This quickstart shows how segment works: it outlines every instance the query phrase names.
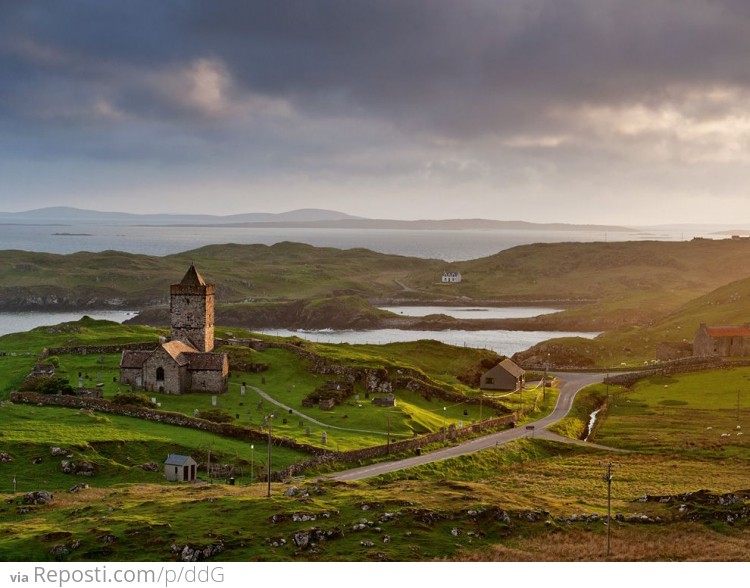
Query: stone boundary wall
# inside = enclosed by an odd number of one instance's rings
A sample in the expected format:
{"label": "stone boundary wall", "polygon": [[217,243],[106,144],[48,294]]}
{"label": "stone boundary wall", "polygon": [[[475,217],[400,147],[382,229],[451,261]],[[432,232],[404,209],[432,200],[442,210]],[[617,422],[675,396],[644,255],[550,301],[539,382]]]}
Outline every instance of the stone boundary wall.
{"label": "stone boundary wall", "polygon": [[739,367],[745,365],[750,365],[750,361],[729,362],[717,357],[710,358],[704,357],[691,357],[668,362],[635,372],[614,375],[610,375],[604,380],[611,384],[631,387],[640,380],[655,375],[669,376],[674,374],[723,368]]}
{"label": "stone boundary wall", "polygon": [[[390,444],[390,452],[387,444],[343,452],[335,452],[304,444],[285,438],[273,437],[273,444],[313,454],[313,458],[289,466],[271,473],[272,481],[284,481],[313,467],[332,462],[350,463],[415,450],[436,442],[459,439],[477,432],[515,425],[517,414],[511,414],[486,420],[460,429],[453,425],[449,426],[446,432],[441,431]],[[125,405],[118,405],[106,400],[58,395],[48,395],[31,392],[12,392],[9,398],[12,402],[41,405],[85,409],[154,421],[171,425],[193,428],[236,439],[264,442],[268,440],[267,434],[230,424],[219,424],[177,413]]]}
{"label": "stone boundary wall", "polygon": [[120,353],[125,350],[136,350],[151,351],[157,349],[159,342],[150,342],[146,343],[128,343],[117,345],[81,346],[53,348],[44,348],[38,358],[42,360],[52,355],[92,355],[96,354],[101,355]]}
{"label": "stone boundary wall", "polygon": [[[425,381],[425,375],[413,368],[398,368],[394,377],[384,368],[359,368],[340,365],[298,346],[289,343],[267,342],[268,347],[288,350],[311,362],[310,371],[323,375],[333,375],[353,381],[363,381],[369,393],[391,393],[394,387],[401,387],[417,393],[431,401],[433,397],[450,402],[463,403],[479,405],[481,399],[468,397],[458,393],[445,390]],[[485,406],[506,413],[511,412],[500,403],[490,398],[484,398],[482,401]]]}
{"label": "stone boundary wall", "polygon": [[432,443],[442,442],[444,440],[456,440],[482,431],[498,429],[502,427],[515,426],[517,419],[516,412],[508,415],[485,420],[459,429],[454,425],[450,425],[445,433],[441,431],[390,444],[390,451],[388,445],[381,445],[360,449],[342,452],[324,454],[307,461],[293,464],[281,470],[272,472],[272,480],[281,481],[302,473],[306,470],[326,463],[339,462],[345,463],[356,462],[405,452],[414,451]]}
{"label": "stone boundary wall", "polygon": [[[332,462],[350,463],[405,452],[414,451],[432,443],[459,439],[481,431],[515,425],[518,415],[492,399],[483,399],[484,405],[509,413],[502,416],[489,419],[461,428],[451,425],[447,429],[406,440],[383,445],[342,452],[334,452],[285,438],[273,437],[273,444],[315,455],[310,459],[270,473],[272,481],[284,481],[313,467]],[[31,392],[12,392],[9,397],[12,402],[93,410],[201,430],[236,439],[265,442],[268,438],[267,434],[235,425],[216,423],[178,413],[125,405],[119,405],[103,399],[57,395],[48,395]],[[420,394],[429,400],[436,397],[446,401],[479,404],[479,400],[445,390],[424,381],[424,374],[410,368],[399,368],[394,379],[385,368],[355,368],[336,364],[294,344],[274,342],[264,342],[266,348],[286,349],[311,362],[311,372],[325,375],[336,375],[353,381],[363,380],[368,391],[375,393],[390,393],[394,387],[402,387]],[[158,347],[157,342],[114,345],[44,348],[39,357],[40,362],[51,355],[73,354],[83,355],[120,353],[124,350],[152,350]]]}
{"label": "stone boundary wall", "polygon": [[[265,442],[269,439],[267,434],[240,426],[229,424],[216,423],[178,413],[126,405],[115,404],[107,400],[63,395],[49,395],[32,392],[12,392],[9,397],[12,402],[83,409],[132,417],[172,425],[191,428],[209,432],[226,437],[250,441]],[[285,438],[277,437],[272,437],[272,443],[277,446],[288,447],[305,453],[317,455],[331,453],[330,451]]]}

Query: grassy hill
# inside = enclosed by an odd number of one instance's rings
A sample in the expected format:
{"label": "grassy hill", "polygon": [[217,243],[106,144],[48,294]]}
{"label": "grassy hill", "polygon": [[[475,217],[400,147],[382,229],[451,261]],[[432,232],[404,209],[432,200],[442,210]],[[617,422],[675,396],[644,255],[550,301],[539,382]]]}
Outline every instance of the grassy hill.
{"label": "grassy hill", "polygon": [[[441,261],[382,254],[363,249],[339,250],[286,242],[273,245],[213,245],[175,255],[156,257],[111,252],[58,255],[6,250],[0,261],[0,308],[31,307],[142,306],[166,301],[169,285],[180,278],[191,261],[196,263],[204,275],[218,286],[217,302],[233,303],[262,299],[307,299],[335,294],[356,294],[379,299],[394,297],[418,299],[520,301],[587,302],[558,316],[542,318],[538,321],[569,321],[643,325],[720,286],[750,276],[750,242],[730,240],[678,242],[564,243],[527,245],[507,250],[486,258],[449,264]],[[465,278],[461,284],[444,285],[439,282],[443,269],[459,269]],[[406,291],[393,280],[397,280],[414,291]]]}
{"label": "grassy hill", "polygon": [[194,262],[207,279],[218,286],[217,299],[222,302],[241,302],[248,299],[267,298],[302,299],[330,293],[352,291],[375,296],[387,295],[402,290],[392,281],[418,268],[438,268],[445,264],[437,261],[382,254],[363,249],[339,250],[286,242],[271,246],[259,245],[214,245],[175,255],[154,257],[110,251],[98,253],[81,253],[62,255],[16,251],[5,251],[0,259],[0,308],[37,308],[136,307],[168,302],[169,284],[179,281],[190,263]]}
{"label": "grassy hill", "polygon": [[[508,249],[490,257],[452,264],[453,268],[462,272],[463,283],[449,286],[452,293],[477,299],[490,298],[497,300],[577,300],[590,302],[555,317],[542,317],[537,321],[541,324],[562,320],[579,322],[581,326],[594,321],[611,327],[624,324],[645,324],[722,285],[750,276],[750,242],[729,240],[695,240],[687,242],[655,242],[643,241],[608,243],[571,243],[535,244]],[[432,293],[447,291],[428,270],[408,275],[407,282],[412,287]]]}
{"label": "grassy hill", "polygon": [[593,340],[574,338],[556,339],[544,342],[517,355],[519,360],[550,355],[559,365],[604,366],[618,365],[622,362],[633,364],[656,359],[670,359],[692,355],[692,338],[702,322],[711,325],[737,325],[750,322],[750,279],[743,279],[722,286],[706,294],[693,299],[643,326],[627,325],[604,333]]}

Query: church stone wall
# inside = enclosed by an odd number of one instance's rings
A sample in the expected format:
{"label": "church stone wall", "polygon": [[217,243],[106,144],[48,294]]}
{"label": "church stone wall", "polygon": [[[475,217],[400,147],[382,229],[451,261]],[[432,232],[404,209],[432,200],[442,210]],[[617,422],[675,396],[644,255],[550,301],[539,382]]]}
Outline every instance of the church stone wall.
{"label": "church stone wall", "polygon": [[192,370],[190,373],[191,377],[190,392],[205,392],[219,394],[226,392],[227,376],[216,370]]}
{"label": "church stone wall", "polygon": [[137,387],[142,387],[142,368],[120,368],[120,383],[124,385],[129,385]]}
{"label": "church stone wall", "polygon": [[[186,368],[179,366],[171,356],[167,352],[160,348],[155,351],[144,363],[143,368],[143,388],[147,391],[159,392],[160,391],[173,394],[178,394],[183,390],[187,390],[187,372]],[[160,367],[164,372],[164,376],[163,380],[157,380],[157,372]]]}

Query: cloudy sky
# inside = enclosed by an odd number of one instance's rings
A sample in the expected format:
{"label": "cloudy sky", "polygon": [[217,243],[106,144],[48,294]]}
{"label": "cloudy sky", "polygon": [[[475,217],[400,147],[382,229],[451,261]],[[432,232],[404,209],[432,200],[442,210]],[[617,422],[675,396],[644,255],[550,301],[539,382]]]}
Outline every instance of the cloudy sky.
{"label": "cloudy sky", "polygon": [[106,210],[207,213],[278,212],[305,207],[330,208],[362,216],[386,218],[491,218],[512,220],[654,224],[672,222],[750,222],[750,3],[745,0],[318,0],[178,1],[161,0],[26,2],[0,0],[0,211],[63,205]]}

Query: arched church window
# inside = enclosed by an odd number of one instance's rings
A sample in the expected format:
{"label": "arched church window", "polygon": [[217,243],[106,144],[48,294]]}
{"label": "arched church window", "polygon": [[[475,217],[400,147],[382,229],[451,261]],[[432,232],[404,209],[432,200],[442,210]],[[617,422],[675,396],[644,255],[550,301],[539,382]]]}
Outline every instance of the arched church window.
{"label": "arched church window", "polygon": [[165,373],[163,367],[158,367],[156,371],[156,380],[159,381],[163,381],[164,379]]}

